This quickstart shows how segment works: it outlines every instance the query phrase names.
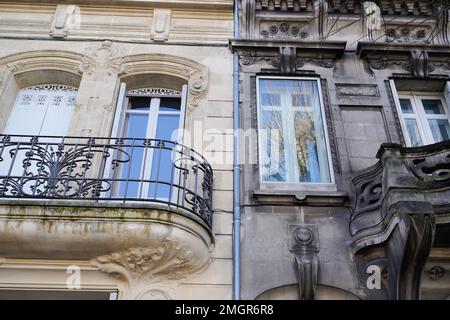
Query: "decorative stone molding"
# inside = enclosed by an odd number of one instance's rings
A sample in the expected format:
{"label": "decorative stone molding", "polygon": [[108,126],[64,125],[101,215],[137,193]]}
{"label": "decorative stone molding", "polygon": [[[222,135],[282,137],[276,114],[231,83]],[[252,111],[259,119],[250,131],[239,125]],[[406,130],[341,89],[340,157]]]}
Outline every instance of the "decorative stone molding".
{"label": "decorative stone molding", "polygon": [[349,97],[353,96],[364,97],[379,97],[380,95],[379,90],[377,85],[367,84],[368,85],[360,84],[353,84],[337,83],[336,86],[336,92],[338,97]]}
{"label": "decorative stone molding", "polygon": [[255,4],[256,6],[255,0],[241,0],[242,15],[241,19],[244,30],[243,35],[246,38],[252,38],[254,35],[255,20],[256,8]]}
{"label": "decorative stone molding", "polygon": [[255,39],[250,40],[246,39],[235,39],[230,42],[231,47],[233,51],[238,51],[240,59],[240,66],[250,66],[258,62],[262,61],[267,63],[274,68],[278,68],[283,72],[293,72],[298,71],[307,64],[313,64],[325,68],[333,68],[337,59],[339,59],[344,53],[346,42],[336,41],[294,41]]}
{"label": "decorative stone molding", "polygon": [[105,72],[109,75],[117,74],[123,72],[123,59],[119,58],[113,59],[120,54],[118,49],[114,45],[111,41],[104,41],[96,48],[90,48],[88,51],[94,59],[88,58],[83,58],[82,63],[80,67],[80,71],[87,74],[91,75],[95,73],[101,74],[101,73]]}
{"label": "decorative stone molding", "polygon": [[301,224],[297,225],[289,225],[289,250],[295,255],[294,264],[296,268],[297,274],[300,300],[313,300],[315,295],[316,287],[317,289],[319,266],[317,254],[319,251],[318,226],[311,224]]}
{"label": "decorative stone molding", "polygon": [[428,270],[427,274],[429,279],[436,281],[444,277],[446,273],[445,269],[440,266],[434,266],[434,267],[429,270]]}
{"label": "decorative stone molding", "polygon": [[381,29],[381,11],[379,6],[375,2],[371,1],[365,1],[362,3],[363,15],[363,35],[367,35],[368,41],[374,41],[376,32]]}
{"label": "decorative stone molding", "polygon": [[192,112],[198,105],[200,100],[204,98],[207,92],[208,84],[208,69],[204,66],[194,61],[184,58],[176,56],[160,54],[139,54],[111,60],[110,65],[121,65],[119,76],[129,76],[148,73],[159,74],[163,74],[178,77],[187,81],[189,93],[188,100],[188,113]]}
{"label": "decorative stone molding", "polygon": [[24,52],[5,57],[0,59],[0,65],[6,66],[11,73],[16,74],[26,72],[40,70],[58,70],[81,75],[82,64],[93,64],[94,60],[88,56],[72,52],[53,50],[44,50],[42,51],[32,51]]}
{"label": "decorative stone molding", "polygon": [[180,96],[182,93],[179,91],[170,89],[160,88],[138,88],[140,89],[129,90],[126,95],[144,95],[142,96],[148,95],[152,95],[173,96]]}
{"label": "decorative stone molding", "polygon": [[267,21],[262,21],[259,28],[260,30],[260,37],[264,38],[293,40],[296,39],[305,39],[309,38],[309,26],[307,23],[291,22],[285,21],[281,22],[273,21],[275,22]]}
{"label": "decorative stone molding", "polygon": [[393,43],[425,43],[430,36],[432,31],[430,27],[418,26],[417,27],[411,26],[403,27],[400,25],[389,25],[385,27],[386,29],[386,42]]}
{"label": "decorative stone molding", "polygon": [[70,5],[57,5],[56,11],[50,27],[50,36],[54,38],[66,38],[70,30],[75,29],[80,27],[81,23],[81,18],[80,9],[78,6]]}
{"label": "decorative stone molding", "polygon": [[323,40],[326,36],[328,25],[328,8],[329,10],[328,1],[326,0],[315,0],[314,3],[314,20],[313,18],[314,32],[315,38],[319,40]]}
{"label": "decorative stone molding", "polygon": [[358,44],[357,53],[361,59],[366,60],[370,68],[375,71],[390,68],[394,71],[401,71],[406,76],[410,76],[418,78],[426,78],[440,75],[435,73],[443,70],[447,73],[450,66],[450,45],[429,45],[425,48],[422,44],[407,43],[409,44],[389,43],[376,43],[360,42]]}
{"label": "decorative stone molding", "polygon": [[293,73],[295,72],[297,67],[296,60],[296,48],[290,47],[280,47],[279,60],[279,65],[281,72],[288,73]]}
{"label": "decorative stone molding", "polygon": [[150,33],[151,39],[155,41],[167,41],[169,36],[171,17],[171,9],[154,9],[153,14],[153,18],[152,25]]}
{"label": "decorative stone molding", "polygon": [[335,64],[335,59],[319,55],[316,57],[304,57],[296,56],[296,47],[279,47],[279,56],[271,56],[267,55],[261,56],[256,53],[256,51],[244,52],[240,55],[240,66],[250,66],[258,62],[265,62],[271,66],[278,69],[282,72],[289,73],[295,72],[301,69],[309,63],[321,67],[329,69],[330,68],[334,68]]}
{"label": "decorative stone molding", "polygon": [[[350,222],[350,231],[353,238],[351,248],[357,259],[366,265],[375,259],[385,262],[388,274],[385,289],[386,297],[390,299],[418,299],[420,295],[420,286],[421,276],[433,244],[436,225],[439,221],[440,214],[450,210],[448,199],[450,195],[450,145],[448,141],[415,148],[407,148],[394,144],[383,144],[377,156],[380,160],[377,164],[361,172],[352,180],[356,190],[354,209]],[[365,276],[365,270],[359,269],[361,279]]]}

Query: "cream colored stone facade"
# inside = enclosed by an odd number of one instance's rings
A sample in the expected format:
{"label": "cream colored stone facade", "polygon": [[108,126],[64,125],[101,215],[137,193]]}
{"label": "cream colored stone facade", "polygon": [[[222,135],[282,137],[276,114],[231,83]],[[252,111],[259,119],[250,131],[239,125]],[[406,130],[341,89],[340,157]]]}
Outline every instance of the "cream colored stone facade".
{"label": "cream colored stone facade", "polygon": [[4,128],[19,90],[32,85],[55,83],[78,87],[75,110],[68,133],[74,136],[111,136],[120,85],[123,81],[131,89],[155,86],[178,90],[185,83],[188,87],[185,129],[192,132],[191,139],[185,137],[184,144],[191,145],[210,162],[214,171],[213,201],[214,213],[212,230],[200,222],[164,208],[136,208],[80,204],[75,201],[50,203],[0,200],[0,243],[4,249],[0,255],[0,289],[22,289],[67,290],[68,266],[79,266],[81,270],[81,290],[118,291],[118,299],[231,299],[232,263],[231,254],[232,210],[232,161],[216,161],[212,158],[222,154],[232,160],[232,147],[222,143],[201,142],[207,129],[232,130],[232,56],[226,44],[233,32],[232,0],[124,1],[76,1],[60,4],[56,1],[36,1],[32,4],[19,1],[0,1],[0,128]]}

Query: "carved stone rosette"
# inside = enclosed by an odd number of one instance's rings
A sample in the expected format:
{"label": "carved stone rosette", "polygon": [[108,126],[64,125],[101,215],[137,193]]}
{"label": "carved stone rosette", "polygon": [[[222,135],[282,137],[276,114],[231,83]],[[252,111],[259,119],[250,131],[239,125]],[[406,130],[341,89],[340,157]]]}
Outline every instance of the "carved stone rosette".
{"label": "carved stone rosette", "polygon": [[433,244],[436,225],[436,217],[443,212],[450,212],[448,201],[450,197],[450,145],[449,141],[423,147],[407,148],[394,144],[383,144],[377,156],[380,160],[377,164],[359,173],[353,180],[356,190],[354,209],[350,223],[350,229],[353,239],[351,248],[357,259],[361,281],[367,277],[366,270],[367,265],[383,266],[387,278],[384,284],[385,297],[392,299],[420,299],[420,283],[423,270]]}

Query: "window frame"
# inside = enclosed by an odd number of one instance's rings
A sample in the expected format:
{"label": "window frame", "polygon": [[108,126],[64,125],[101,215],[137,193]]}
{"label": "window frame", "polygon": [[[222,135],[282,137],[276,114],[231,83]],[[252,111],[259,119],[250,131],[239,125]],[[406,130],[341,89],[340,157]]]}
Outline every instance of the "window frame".
{"label": "window frame", "polygon": [[[329,136],[327,124],[328,121],[326,116],[321,83],[319,77],[283,76],[256,76],[256,95],[257,115],[258,145],[258,166],[260,187],[261,186],[263,190],[265,185],[269,188],[274,185],[281,186],[288,189],[297,190],[303,186],[308,188],[308,190],[317,188],[319,192],[323,190],[331,191],[335,191],[335,177],[333,167]],[[273,181],[263,181],[263,171],[261,167],[262,161],[262,151],[261,120],[260,89],[260,80],[296,80],[315,81],[317,84],[322,122],[327,158],[327,163],[330,176],[330,182],[295,182]]]}
{"label": "window frame", "polygon": [[[417,124],[420,137],[422,141],[422,146],[437,143],[434,139],[428,120],[437,119],[445,119],[450,122],[450,108],[444,93],[439,92],[405,91],[397,91],[392,79],[391,81],[391,86],[394,93],[395,103],[401,126],[402,131],[407,147],[413,147],[408,132],[405,120],[408,119],[415,119]],[[436,115],[426,114],[422,101],[423,99],[440,100],[446,114]],[[404,114],[401,107],[400,99],[407,99],[410,101],[414,114]]]}
{"label": "window frame", "polygon": [[[187,101],[188,89],[187,85],[183,85],[180,94],[170,95],[155,93],[142,93],[136,94],[130,93],[127,89],[126,85],[123,81],[120,86],[116,110],[113,125],[111,132],[111,138],[129,138],[123,136],[125,130],[127,126],[127,114],[148,114],[148,120],[145,138],[154,139],[157,131],[158,117],[161,114],[179,114],[178,135],[176,143],[183,144],[184,132],[186,121]],[[168,111],[160,111],[160,102],[162,98],[176,98],[180,99],[180,112]],[[140,110],[135,110],[129,109],[130,99],[134,97],[145,97],[150,98],[150,105],[148,111]],[[147,150],[146,156],[151,162],[146,164],[141,163],[141,175],[150,177],[153,159],[153,150]],[[105,175],[109,178],[113,178],[111,170],[112,164],[110,160],[105,167]],[[149,186],[147,182],[145,185],[139,185],[139,195],[148,194]],[[117,193],[119,189],[118,185],[112,187],[109,193],[104,193],[105,197]],[[173,179],[179,179],[176,175]],[[172,197],[176,197],[175,193]],[[153,118],[157,121],[152,121]],[[115,173],[120,175],[120,172]]]}

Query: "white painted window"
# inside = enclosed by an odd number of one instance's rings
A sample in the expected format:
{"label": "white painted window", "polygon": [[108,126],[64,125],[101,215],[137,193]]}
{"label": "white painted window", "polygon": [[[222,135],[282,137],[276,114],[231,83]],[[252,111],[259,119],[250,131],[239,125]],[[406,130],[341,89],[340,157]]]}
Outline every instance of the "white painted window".
{"label": "white painted window", "polygon": [[[120,98],[124,101],[119,105],[112,136],[127,138],[128,143],[133,142],[129,139],[153,139],[170,141],[181,144],[181,133],[184,126],[184,118],[187,87],[184,86],[182,92],[159,88],[148,88],[126,91],[123,83]],[[125,181],[114,188],[115,197],[132,198],[140,199],[144,198],[167,199],[170,193],[170,183],[177,178],[173,171],[173,157],[175,153],[168,149],[148,148],[136,148],[128,147],[126,151],[131,156],[129,162],[122,165],[117,178]],[[140,181],[138,180],[157,181],[157,183]]]}
{"label": "white painted window", "polygon": [[77,88],[61,85],[51,84],[45,85],[38,85],[22,89],[18,92],[15,103],[3,132],[4,134],[19,135],[42,135],[63,136],[67,135],[72,115],[74,109],[77,92]]}
{"label": "white painted window", "polygon": [[333,183],[333,179],[330,160],[328,136],[325,124],[324,110],[319,79],[311,78],[296,78],[258,77],[257,82],[259,145],[259,155],[261,178],[262,182],[297,183]]}
{"label": "white painted window", "polygon": [[400,117],[403,132],[408,146],[414,147],[436,143],[446,140],[450,140],[450,114],[449,109],[443,94],[400,92],[397,93],[397,110]]}
{"label": "white painted window", "polygon": [[[67,135],[75,105],[78,89],[73,87],[56,84],[47,84],[43,85],[37,85],[21,89],[18,93],[13,107],[2,134],[15,135],[23,135],[26,137],[16,137],[12,140],[17,141],[30,142],[29,136],[56,136],[56,138],[49,138],[45,139],[48,142],[61,141],[58,137]],[[15,146],[10,146],[2,150],[4,155],[10,155],[10,160],[0,162],[0,175],[7,175],[13,177],[18,177],[28,174],[37,174],[38,169],[34,167],[24,165],[24,160],[29,157],[28,149],[24,147],[20,148],[18,151],[14,151]],[[24,192],[32,192],[31,186],[27,185],[22,187]],[[43,142],[44,138],[40,137],[39,141]]]}

